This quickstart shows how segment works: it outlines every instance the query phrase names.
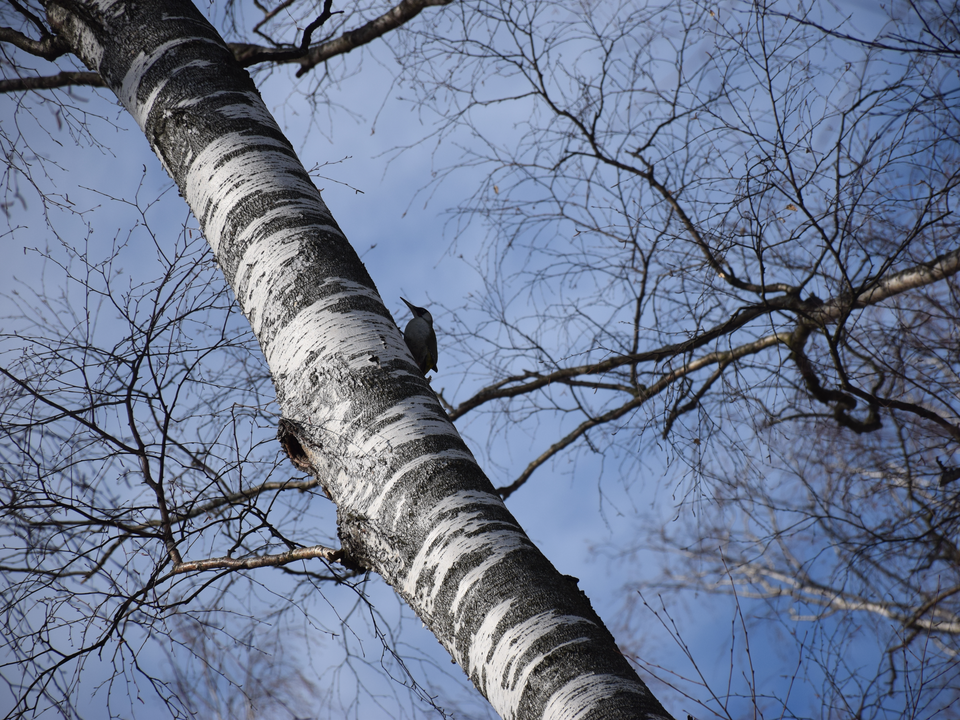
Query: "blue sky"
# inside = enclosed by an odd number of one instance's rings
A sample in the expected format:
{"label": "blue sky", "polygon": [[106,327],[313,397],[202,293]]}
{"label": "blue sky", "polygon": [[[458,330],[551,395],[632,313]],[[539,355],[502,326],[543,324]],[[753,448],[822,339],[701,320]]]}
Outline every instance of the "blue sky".
{"label": "blue sky", "polygon": [[[456,307],[458,298],[482,288],[482,277],[458,253],[483,244],[485,229],[472,223],[456,237],[447,212],[488,180],[480,171],[463,171],[425,197],[416,192],[430,183],[432,171],[459,152],[452,142],[433,156],[431,143],[394,155],[394,148],[413,144],[431,132],[430,118],[398,98],[388,55],[373,45],[359,73],[329,92],[354,114],[334,110],[319,128],[310,122],[309,109],[294,91],[289,71],[278,71],[260,85],[262,94],[308,169],[318,167],[314,178],[332,212],[365,263],[387,305],[402,326],[408,316],[399,296],[424,306],[434,299]],[[639,482],[605,479],[602,457],[580,457],[574,468],[562,461],[542,467],[534,483],[515,494],[507,503],[528,533],[561,572],[574,576],[615,633],[625,598],[623,588],[654,574],[653,560],[639,553],[633,562],[611,557],[607,550],[631,543],[637,522],[669,523],[676,512],[672,487],[658,484],[664,475],[664,456],[652,453],[642,461],[644,476]],[[116,104],[83,87],[75,91],[77,111],[93,113],[94,134],[110,152],[76,141],[43,106],[35,110],[38,123],[10,96],[0,99],[0,122],[6,128],[18,123],[36,154],[49,160],[45,191],[62,194],[75,209],[97,209],[87,214],[53,213],[51,219],[61,236],[76,245],[88,241],[92,253],[103,253],[126,234],[137,213],[129,205],[110,198],[129,198],[139,185],[142,200],[164,197],[151,214],[151,228],[160,236],[177,237],[185,223],[196,226],[135,124]],[[15,313],[17,300],[8,297],[16,279],[35,289],[45,280],[52,291],[61,280],[27,248],[50,246],[55,256],[62,257],[36,196],[26,189],[21,200],[9,197],[9,230],[2,238],[6,261],[0,265],[0,318]],[[692,598],[669,609],[701,667],[722,688],[730,671],[731,634],[738,635],[734,601],[726,597]],[[292,640],[325,681],[338,661],[335,641],[316,627],[334,632],[355,603],[352,590],[327,588],[302,621],[308,640]],[[367,588],[391,623],[404,616],[402,642],[438,666],[449,665],[447,654],[375,578]],[[463,419],[461,430],[480,458],[489,460],[494,485],[510,480],[529,462],[528,453],[515,447],[487,454],[483,420]],[[464,703],[464,717],[482,718],[488,711],[455,667],[442,676],[427,665],[416,679],[441,686],[440,705]],[[451,320],[442,312],[434,312],[440,344],[440,371],[432,383],[450,400],[464,399],[472,388],[450,347],[444,347],[444,325]],[[790,681],[775,678],[791,665],[777,656],[782,651],[773,632],[753,638],[753,661],[760,673],[771,673],[763,686],[780,695]],[[668,638],[651,614],[649,642],[639,649],[649,661],[684,675],[691,671],[680,647]],[[387,697],[380,706],[367,698],[356,716],[368,719],[397,717],[392,698],[399,688],[374,670],[362,669],[359,674]],[[146,240],[138,233],[120,262],[133,281],[156,270],[138,244]],[[364,621],[356,619],[356,641],[373,667],[379,666],[380,644]],[[90,709],[103,706],[103,668],[92,662],[84,671],[93,695]],[[507,143],[516,129],[513,116],[497,117],[495,108],[489,112]],[[708,717],[692,705],[672,698],[668,708],[677,716]],[[329,507],[316,509],[323,537],[332,534],[334,519]],[[143,661],[162,665],[166,660],[162,653],[147,643]],[[275,575],[264,569],[254,577],[274,591]],[[0,354],[15,352],[9,341]],[[646,599],[656,606],[654,588]],[[154,716],[140,708],[137,716]]]}

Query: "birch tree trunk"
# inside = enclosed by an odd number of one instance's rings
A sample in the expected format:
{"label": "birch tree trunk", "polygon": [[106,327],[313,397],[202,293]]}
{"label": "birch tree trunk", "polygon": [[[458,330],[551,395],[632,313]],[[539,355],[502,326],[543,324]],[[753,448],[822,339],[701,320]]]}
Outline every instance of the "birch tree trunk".
{"label": "birch tree trunk", "polygon": [[[261,346],[272,374],[283,415],[280,438],[295,465],[316,475],[337,507],[344,561],[378,572],[404,598],[503,718],[669,718],[623,656],[574,579],[561,575],[530,541],[498,497],[417,368],[363,264],[349,244],[249,79],[213,28],[190,3],[174,0],[146,2],[46,2],[49,21],[75,54],[111,88],[134,118],[194,213]],[[173,534],[168,534],[168,551],[174,564],[183,562]]]}

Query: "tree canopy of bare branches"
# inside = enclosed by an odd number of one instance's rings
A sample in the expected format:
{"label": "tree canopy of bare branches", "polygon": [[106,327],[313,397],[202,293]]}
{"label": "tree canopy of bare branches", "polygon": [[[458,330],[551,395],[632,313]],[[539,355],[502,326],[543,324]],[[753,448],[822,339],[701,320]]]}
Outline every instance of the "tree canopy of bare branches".
{"label": "tree canopy of bare branches", "polygon": [[[480,288],[460,299],[428,298],[441,331],[440,401],[461,432],[484,446],[497,493],[512,504],[552,495],[561,474],[604,507],[609,482],[621,487],[632,540],[609,546],[602,528],[587,541],[615,564],[623,610],[612,624],[622,652],[659,681],[653,688],[699,717],[927,718],[956,709],[960,684],[960,326],[958,188],[960,181],[960,6],[948,0],[901,0],[868,8],[796,2],[405,0],[395,4],[225,3],[216,18],[235,60],[263,83],[291,72],[314,118],[341,103],[333,88],[364,76],[354,57],[376,43],[388,50],[398,89],[426,130],[420,143],[396,148],[399,160],[430,147],[434,177],[411,182],[428,201],[455,186],[465,191],[447,217],[447,269],[467,267]],[[104,248],[70,242],[42,252],[56,280],[8,295],[19,312],[1,338],[0,468],[5,678],[21,713],[74,702],[90,674],[107,672],[106,688],[150,686],[176,714],[217,707],[217,692],[262,670],[255,652],[235,669],[212,661],[225,636],[254,651],[262,625],[342,639],[338,675],[378,705],[383,696],[363,680],[377,663],[416,699],[403,712],[448,711],[434,684],[447,683],[436,658],[398,641],[384,605],[336,534],[337,521],[363,536],[371,526],[328,504],[341,487],[308,461],[299,443],[311,429],[282,422],[268,366],[217,267],[238,268],[201,244],[197,224],[184,222],[175,242],[157,237],[152,205],[137,197],[103,200],[130,213],[130,234]],[[78,63],[40,4],[11,0],[2,10],[6,94],[49,93],[56,118],[80,144],[100,145],[89,126],[110,126],[109,113],[77,99],[104,80]],[[51,229],[64,211],[85,228],[87,214],[47,184],[58,158],[24,146],[25,131],[4,122],[4,206],[16,236],[16,209],[38,193]],[[726,688],[694,657],[680,608],[732,597],[735,617]],[[645,650],[650,625],[660,623],[694,664],[692,671],[663,666]],[[359,624],[383,641],[383,657],[360,659],[349,638]],[[192,697],[181,664],[188,653],[209,669],[204,692]],[[163,637],[175,672],[157,673],[143,651]],[[329,598],[342,622],[290,620]],[[132,275],[121,267],[131,246],[149,249],[150,270]],[[299,692],[276,679],[277,706],[300,712]],[[254,571],[265,565],[284,577],[281,590]],[[300,687],[312,697],[329,693],[304,676]],[[323,699],[359,715],[359,700]],[[36,110],[17,101],[21,121]]]}
{"label": "tree canopy of bare branches", "polygon": [[[907,2],[867,10],[788,3],[479,3],[461,11],[456,28],[432,35],[427,45],[462,58],[453,71],[410,56],[411,93],[435,110],[440,137],[473,137],[462,156],[439,164],[436,185],[450,183],[468,168],[486,180],[450,217],[457,236],[486,233],[482,251],[454,241],[486,286],[451,309],[448,322],[464,355],[465,391],[447,398],[452,417],[493,426],[490,448],[510,445],[518,426],[529,428],[514,451],[524,462],[500,469],[500,493],[547,493],[559,466],[602,455],[605,473],[649,497],[651,457],[663,457],[680,492],[677,520],[664,526],[662,509],[641,521],[634,546],[610,550],[626,558],[662,552],[664,572],[653,587],[737,594],[795,639],[803,665],[822,669],[816,695],[830,717],[920,716],[956,702],[960,569],[957,485],[960,431],[957,274],[960,264],[956,210],[960,172],[957,3]],[[856,666],[857,638],[867,638],[868,669]],[[507,139],[496,129],[501,117],[515,127]],[[650,595],[650,582],[626,584]],[[649,613],[638,597],[630,612]]]}

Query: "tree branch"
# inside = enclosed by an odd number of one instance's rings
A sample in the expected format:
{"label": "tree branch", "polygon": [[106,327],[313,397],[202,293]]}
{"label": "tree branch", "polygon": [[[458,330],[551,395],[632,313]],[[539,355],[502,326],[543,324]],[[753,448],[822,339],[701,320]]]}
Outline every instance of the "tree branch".
{"label": "tree branch", "polygon": [[105,87],[104,83],[97,73],[85,71],[65,71],[55,75],[32,77],[0,79],[0,93],[50,89],[72,86]]}
{"label": "tree branch", "polygon": [[505,499],[522,486],[532,475],[534,471],[552,457],[581,437],[591,428],[616,420],[644,403],[647,398],[647,394],[642,394],[621,406],[595,418],[590,418],[582,423],[574,430],[552,445],[537,458],[529,464],[517,479],[507,486],[497,488],[497,492]]}
{"label": "tree branch", "polygon": [[[335,13],[329,11],[331,2],[327,1],[322,14],[306,29],[300,47],[272,48],[254,44],[236,43],[227,44],[243,68],[262,63],[297,64],[301,66],[296,75],[300,77],[327,60],[365,45],[412,20],[428,7],[449,5],[454,0],[403,0],[397,6],[360,27],[310,49],[309,44],[313,31]],[[64,71],[54,76],[26,78],[10,78],[0,80],[0,93],[56,88],[73,85],[80,86],[103,87],[104,83],[96,73]],[[51,60],[69,52],[57,35],[49,35],[38,42],[10,28],[0,28],[0,42],[7,42],[33,55]]]}
{"label": "tree branch", "polygon": [[[720,337],[728,335],[757,317],[779,310],[794,311],[799,317],[799,326],[808,329],[837,322],[844,312],[878,304],[891,297],[938,282],[960,271],[960,248],[927,261],[875,281],[872,286],[855,297],[838,296],[824,302],[804,301],[793,295],[778,296],[764,303],[743,307],[728,321],[685,341],[643,352],[618,355],[596,363],[563,368],[548,374],[531,371],[506,378],[477,392],[474,396],[457,405],[450,415],[452,421],[489,401],[519,396],[577,376],[602,374],[622,366],[646,362],[658,362],[695,350]],[[770,339],[782,336],[794,340],[792,332],[772,335],[742,347],[768,347]]]}
{"label": "tree branch", "polygon": [[[926,630],[953,635],[960,635],[960,618],[937,605],[944,599],[960,592],[960,586],[938,592],[936,596],[922,605],[924,613],[918,612],[919,608],[909,608],[897,603],[867,599],[856,594],[836,589],[814,581],[802,572],[793,575],[745,562],[735,569],[744,581],[762,589],[756,595],[763,598],[779,597],[785,594],[800,600],[833,610],[866,611],[894,620],[905,628]],[[922,617],[928,611],[933,617],[926,618]],[[722,589],[719,583],[715,589]]]}
{"label": "tree branch", "polygon": [[176,563],[169,574],[173,575],[221,569],[239,570],[244,569],[253,569],[268,566],[279,566],[302,560],[313,559],[317,558],[335,562],[339,557],[342,551],[327,547],[318,545],[310,547],[292,549],[283,553],[243,558],[222,557]]}
{"label": "tree branch", "polygon": [[891,39],[901,44],[898,45],[892,44],[878,40],[870,40],[834,30],[804,18],[799,18],[787,13],[770,10],[771,14],[794,22],[800,25],[810,27],[828,36],[860,44],[871,48],[915,55],[960,56],[960,49],[950,48],[942,38],[936,38],[939,45],[900,36],[891,36]]}
{"label": "tree branch", "polygon": [[69,52],[67,46],[58,36],[51,34],[41,26],[43,33],[42,39],[35,40],[11,28],[5,27],[0,27],[0,43],[8,43],[32,55],[49,60],[53,60]]}
{"label": "tree branch", "polygon": [[272,62],[278,64],[297,64],[301,65],[296,74],[298,78],[318,65],[338,55],[345,54],[374,40],[410,21],[427,7],[448,5],[454,0],[403,0],[397,6],[360,27],[310,49],[271,48],[252,44],[230,43],[229,45],[239,63],[245,67],[266,62]]}

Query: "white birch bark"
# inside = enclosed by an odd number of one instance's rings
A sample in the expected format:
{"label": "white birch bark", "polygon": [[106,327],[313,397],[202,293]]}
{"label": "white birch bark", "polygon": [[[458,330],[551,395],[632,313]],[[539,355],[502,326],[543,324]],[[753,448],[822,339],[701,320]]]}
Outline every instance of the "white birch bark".
{"label": "white birch bark", "polygon": [[266,356],[282,410],[285,447],[299,466],[314,471],[337,506],[345,558],[379,573],[407,601],[504,719],[669,718],[632,669],[572,578],[560,575],[529,540],[497,495],[416,367],[376,288],[262,101],[247,73],[237,66],[218,34],[192,5],[181,0],[74,2],[59,0],[45,4],[52,25],[87,66],[98,73],[134,118],[192,209]]}

